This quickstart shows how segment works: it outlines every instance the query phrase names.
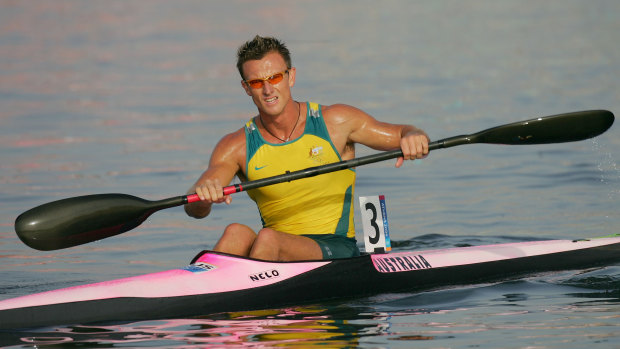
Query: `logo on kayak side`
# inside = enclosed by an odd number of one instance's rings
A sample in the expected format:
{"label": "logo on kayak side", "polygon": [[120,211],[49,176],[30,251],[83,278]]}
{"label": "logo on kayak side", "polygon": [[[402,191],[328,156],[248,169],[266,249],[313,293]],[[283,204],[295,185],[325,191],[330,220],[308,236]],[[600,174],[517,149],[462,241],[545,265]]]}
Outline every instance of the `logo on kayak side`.
{"label": "logo on kayak side", "polygon": [[250,280],[254,282],[268,280],[276,278],[280,276],[280,274],[278,270],[274,269],[272,270],[266,271],[250,275],[249,276]]}
{"label": "logo on kayak side", "polygon": [[373,258],[374,265],[377,271],[385,273],[408,271],[432,268],[431,264],[421,255],[416,255],[394,256],[385,255],[379,257]]}
{"label": "logo on kayak side", "polygon": [[208,263],[202,262],[197,262],[186,267],[183,269],[191,272],[198,273],[203,272],[211,270],[218,268],[217,267]]}

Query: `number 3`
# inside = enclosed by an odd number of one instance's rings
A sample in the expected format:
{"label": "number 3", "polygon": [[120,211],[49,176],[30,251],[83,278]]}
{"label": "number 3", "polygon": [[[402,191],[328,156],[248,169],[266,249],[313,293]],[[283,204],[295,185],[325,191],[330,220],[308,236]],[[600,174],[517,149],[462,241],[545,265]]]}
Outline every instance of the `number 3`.
{"label": "number 3", "polygon": [[374,204],[370,202],[365,203],[365,208],[368,212],[368,210],[372,212],[372,217],[370,221],[371,226],[374,228],[376,233],[374,237],[373,236],[369,236],[369,242],[374,245],[378,243],[380,238],[380,231],[376,221],[377,217],[377,213],[376,208]]}

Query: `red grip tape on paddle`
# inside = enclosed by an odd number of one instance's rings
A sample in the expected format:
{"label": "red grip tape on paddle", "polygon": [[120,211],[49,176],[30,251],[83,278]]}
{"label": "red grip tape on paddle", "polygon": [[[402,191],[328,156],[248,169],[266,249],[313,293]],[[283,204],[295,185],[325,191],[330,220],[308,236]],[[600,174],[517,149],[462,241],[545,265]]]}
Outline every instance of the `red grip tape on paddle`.
{"label": "red grip tape on paddle", "polygon": [[243,191],[243,189],[241,185],[239,184],[235,184],[235,185],[224,187],[223,190],[224,195],[228,195],[239,192]]}
{"label": "red grip tape on paddle", "polygon": [[[223,188],[223,191],[224,195],[228,195],[239,192],[243,191],[243,187],[239,184],[235,184],[237,185],[228,186]],[[187,203],[191,203],[195,202],[200,201],[200,197],[196,194],[191,194],[186,196],[187,200]]]}
{"label": "red grip tape on paddle", "polygon": [[191,203],[196,202],[201,200],[197,194],[191,194],[186,196],[187,200],[187,203]]}

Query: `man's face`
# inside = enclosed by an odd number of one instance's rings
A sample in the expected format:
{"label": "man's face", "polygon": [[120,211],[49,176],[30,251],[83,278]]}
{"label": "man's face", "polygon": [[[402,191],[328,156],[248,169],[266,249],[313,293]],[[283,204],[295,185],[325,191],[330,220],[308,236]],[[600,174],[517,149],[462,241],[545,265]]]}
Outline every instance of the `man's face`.
{"label": "man's face", "polygon": [[[290,89],[294,86],[295,78],[295,68],[288,69],[284,60],[280,54],[272,51],[259,60],[251,60],[244,63],[242,67],[245,79],[242,83],[242,85],[248,95],[250,96],[262,115],[271,116],[276,116],[282,113],[286,105],[291,99],[291,93]],[[283,73],[283,80],[272,84],[267,78],[276,76],[280,73]],[[259,80],[263,82],[261,87],[257,88],[250,87],[246,81]]]}

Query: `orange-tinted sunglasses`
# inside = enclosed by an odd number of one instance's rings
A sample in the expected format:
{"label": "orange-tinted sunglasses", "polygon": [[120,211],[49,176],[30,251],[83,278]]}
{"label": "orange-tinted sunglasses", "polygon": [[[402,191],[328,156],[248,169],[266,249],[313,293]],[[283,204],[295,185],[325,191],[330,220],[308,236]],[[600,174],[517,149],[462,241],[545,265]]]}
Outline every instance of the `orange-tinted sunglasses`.
{"label": "orange-tinted sunglasses", "polygon": [[284,71],[265,78],[262,78],[250,80],[245,80],[245,83],[249,86],[254,89],[258,89],[263,88],[265,81],[267,81],[272,85],[273,85],[277,84],[283,80],[285,74],[289,72],[289,70]]}

